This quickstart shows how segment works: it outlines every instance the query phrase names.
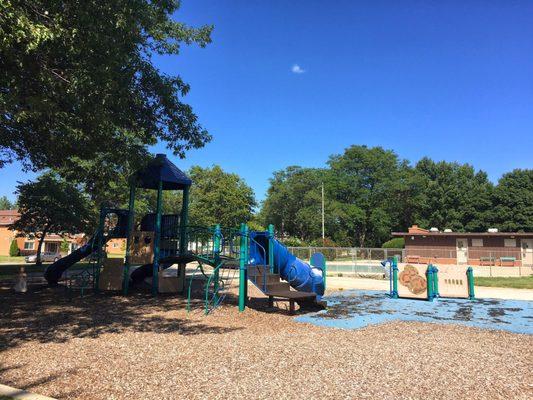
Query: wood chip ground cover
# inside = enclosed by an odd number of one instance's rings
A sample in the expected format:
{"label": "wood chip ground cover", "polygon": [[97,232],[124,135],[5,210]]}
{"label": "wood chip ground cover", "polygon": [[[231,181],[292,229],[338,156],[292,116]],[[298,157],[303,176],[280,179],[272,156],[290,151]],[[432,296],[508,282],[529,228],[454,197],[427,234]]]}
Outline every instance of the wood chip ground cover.
{"label": "wood chip ground cover", "polygon": [[529,399],[533,397],[533,336],[450,325],[409,322],[395,322],[354,330],[325,328],[296,322],[288,314],[264,311],[265,301],[254,302],[254,308],[240,315],[232,303],[205,317],[198,310],[187,316],[184,300],[176,297],[152,298],[142,294],[134,294],[128,298],[106,295],[68,300],[60,290],[44,289],[20,297],[5,289],[0,289],[0,382],[49,396],[67,399],[215,399],[239,398],[254,399],[310,399],[314,398],[337,399],[371,398],[392,399],[426,398],[435,399]]}

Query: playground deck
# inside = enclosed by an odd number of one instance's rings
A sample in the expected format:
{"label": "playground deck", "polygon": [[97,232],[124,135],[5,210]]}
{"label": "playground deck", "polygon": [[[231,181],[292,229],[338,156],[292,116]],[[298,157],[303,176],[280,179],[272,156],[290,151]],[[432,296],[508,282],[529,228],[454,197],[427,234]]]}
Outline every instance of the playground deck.
{"label": "playground deck", "polygon": [[263,299],[240,315],[231,299],[212,315],[205,317],[201,311],[186,315],[185,300],[173,296],[153,298],[135,292],[129,297],[102,295],[68,301],[62,292],[48,289],[18,297],[5,288],[0,288],[0,382],[49,396],[68,399],[177,399],[230,398],[260,399],[269,398],[374,398],[391,399],[414,398],[526,399],[532,397],[533,336],[452,325],[411,322],[395,322],[353,330],[330,329],[296,322],[287,313],[265,312]]}

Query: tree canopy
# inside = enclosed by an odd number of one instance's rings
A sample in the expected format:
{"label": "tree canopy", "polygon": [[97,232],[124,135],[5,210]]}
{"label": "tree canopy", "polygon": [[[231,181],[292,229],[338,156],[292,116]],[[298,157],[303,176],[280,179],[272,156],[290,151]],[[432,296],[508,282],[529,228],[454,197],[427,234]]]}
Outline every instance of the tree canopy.
{"label": "tree canopy", "polygon": [[533,232],[533,169],[526,170],[516,169],[511,172],[504,174],[498,183],[494,190],[494,224],[503,231],[518,231]]}
{"label": "tree canopy", "polygon": [[321,187],[323,182],[327,180],[324,176],[327,170],[291,166],[284,170],[275,172],[270,180],[270,186],[261,211],[261,218],[265,225],[274,224],[281,234],[293,236],[305,241],[320,237],[321,233]]}
{"label": "tree canopy", "polygon": [[6,196],[1,196],[0,199],[0,210],[8,210],[13,209],[16,205],[15,203],[10,201]]}
{"label": "tree canopy", "polygon": [[90,194],[109,190],[108,185],[120,175],[125,176],[145,160],[148,146],[162,141],[176,155],[183,156],[186,149],[202,147],[210,138],[190,106],[181,100],[190,89],[180,76],[163,74],[152,63],[153,55],[177,55],[183,45],[196,44],[202,47],[210,43],[211,26],[193,28],[174,20],[172,16],[179,8],[180,1],[122,0],[53,1],[49,0],[0,0],[0,121],[0,167],[15,159],[21,161],[26,169],[40,170],[50,168],[70,180],[83,183]]}
{"label": "tree canopy", "polygon": [[487,173],[480,171],[476,172],[473,167],[467,164],[463,164],[444,162],[435,162],[425,157],[416,164],[414,172],[419,175],[423,183],[420,187],[420,197],[417,205],[419,216],[415,221],[422,226],[431,227],[437,227],[441,229],[449,228],[455,231],[469,231],[476,232],[485,231],[490,227],[491,219],[492,198],[493,184],[488,180]]}
{"label": "tree canopy", "polygon": [[533,231],[533,170],[518,170],[505,174],[495,187],[489,180],[485,172],[476,170],[470,165],[451,162],[436,162],[428,158],[422,158],[414,167],[391,151],[380,147],[350,146],[342,154],[332,155],[325,169],[305,168],[292,166],[273,174],[260,214],[263,224],[273,223],[282,235],[294,237],[301,242],[311,243],[321,237],[321,205],[320,186],[325,185],[325,235],[339,245],[369,247],[380,246],[389,239],[392,231],[404,231],[414,223],[426,228],[434,227],[459,231],[482,232],[493,226],[503,231]]}
{"label": "tree canopy", "polygon": [[97,218],[92,212],[91,202],[77,187],[56,176],[54,173],[49,172],[39,176],[34,182],[21,183],[17,186],[18,204],[21,217],[9,228],[15,230],[20,234],[29,235],[35,235],[39,240],[37,252],[37,263],[40,263],[40,253],[45,236],[50,233],[63,234],[72,234],[84,232],[89,225]]}
{"label": "tree canopy", "polygon": [[197,166],[192,167],[189,171],[189,175],[193,182],[190,194],[190,223],[193,225],[211,226],[217,224],[228,227],[239,227],[240,223],[251,221],[256,202],[253,190],[246,183],[243,179],[236,174],[224,172],[221,167],[215,165],[211,168],[204,168]]}

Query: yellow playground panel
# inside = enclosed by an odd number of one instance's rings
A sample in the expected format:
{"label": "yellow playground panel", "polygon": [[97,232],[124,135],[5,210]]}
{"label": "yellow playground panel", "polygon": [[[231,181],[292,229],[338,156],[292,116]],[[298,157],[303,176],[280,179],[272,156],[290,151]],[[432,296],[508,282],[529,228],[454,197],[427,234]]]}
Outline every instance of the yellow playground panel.
{"label": "yellow playground panel", "polygon": [[178,293],[182,291],[184,286],[185,272],[185,268],[177,268],[176,270],[168,269],[163,270],[158,276],[159,282],[158,289],[160,293]]}
{"label": "yellow playground panel", "polygon": [[121,258],[107,258],[102,261],[102,266],[99,275],[98,283],[98,287],[100,290],[111,291],[118,291],[122,290],[123,285],[124,271],[124,260]]}
{"label": "yellow playground panel", "polygon": [[132,233],[130,241],[130,250],[131,264],[148,264],[153,263],[154,253],[154,231],[138,231]]}
{"label": "yellow playground panel", "polygon": [[438,272],[438,293],[440,297],[469,298],[469,289],[467,271],[468,266],[445,265],[437,266]]}

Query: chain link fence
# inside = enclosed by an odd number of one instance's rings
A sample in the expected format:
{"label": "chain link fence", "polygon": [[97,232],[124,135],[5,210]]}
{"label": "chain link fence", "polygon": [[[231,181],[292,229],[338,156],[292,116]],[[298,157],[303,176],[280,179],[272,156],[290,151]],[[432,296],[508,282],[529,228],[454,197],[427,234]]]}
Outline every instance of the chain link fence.
{"label": "chain link fence", "polygon": [[[300,259],[308,261],[314,253],[321,252],[327,260],[328,273],[337,274],[384,274],[388,273],[381,265],[381,261],[394,257],[398,257],[398,262],[427,264],[432,263],[455,264],[457,259],[456,250],[450,250],[434,248],[427,248],[414,250],[399,249],[330,247],[287,247],[290,251]],[[520,254],[513,250],[490,249],[483,252],[469,249],[465,257],[465,263],[473,267],[476,276],[499,277],[528,276],[533,274],[533,265],[521,265]]]}
{"label": "chain link fence", "polygon": [[404,254],[404,249],[364,248],[334,247],[287,247],[291,252],[299,258],[303,260],[309,260],[313,254],[319,252],[323,254],[327,261],[327,265],[328,273],[365,274],[377,274],[381,275],[387,272],[382,268],[381,261],[397,256],[399,262],[403,262]]}

